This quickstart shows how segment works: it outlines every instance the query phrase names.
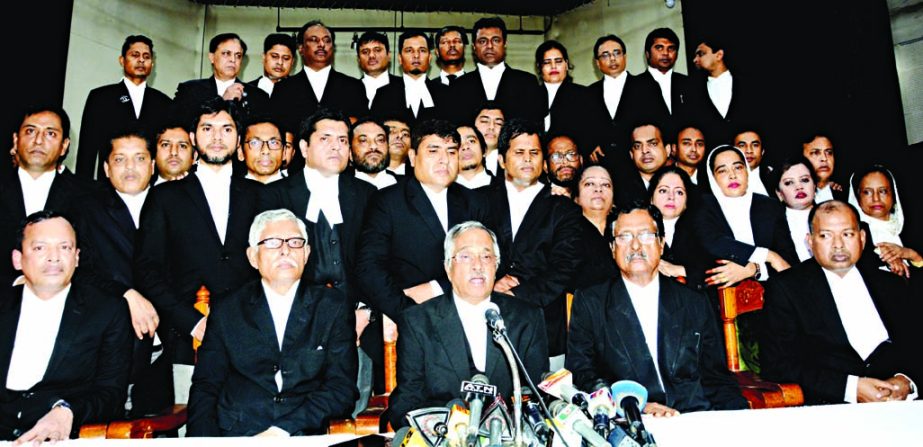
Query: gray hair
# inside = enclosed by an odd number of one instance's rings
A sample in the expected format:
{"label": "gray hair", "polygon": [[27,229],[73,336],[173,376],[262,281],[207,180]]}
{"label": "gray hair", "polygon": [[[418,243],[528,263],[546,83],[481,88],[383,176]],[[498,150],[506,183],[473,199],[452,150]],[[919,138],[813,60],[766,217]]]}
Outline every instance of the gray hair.
{"label": "gray hair", "polygon": [[303,221],[287,209],[276,209],[262,212],[256,216],[250,228],[248,242],[250,247],[256,247],[260,241],[260,237],[264,229],[269,223],[284,220],[295,222],[302,237],[307,241],[308,237],[306,227]]}
{"label": "gray hair", "polygon": [[479,229],[487,232],[491,239],[493,251],[496,256],[496,266],[499,267],[500,261],[500,251],[495,233],[478,221],[468,221],[454,225],[447,233],[444,243],[444,263],[447,268],[453,259],[455,251],[455,244],[458,237],[463,233],[470,230]]}

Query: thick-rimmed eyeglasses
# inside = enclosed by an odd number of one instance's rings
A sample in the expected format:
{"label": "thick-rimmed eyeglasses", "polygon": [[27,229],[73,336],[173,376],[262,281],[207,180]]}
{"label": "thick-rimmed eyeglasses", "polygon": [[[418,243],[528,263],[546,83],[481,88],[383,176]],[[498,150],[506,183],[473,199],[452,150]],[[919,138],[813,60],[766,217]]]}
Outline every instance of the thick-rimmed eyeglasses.
{"label": "thick-rimmed eyeglasses", "polygon": [[613,58],[618,58],[623,56],[623,53],[619,50],[614,50],[610,53],[611,52],[604,52],[598,55],[597,54],[597,59],[601,60],[601,61],[605,62]]}
{"label": "thick-rimmed eyeglasses", "polygon": [[306,239],[301,237],[294,237],[285,239],[281,238],[269,238],[259,241],[256,245],[262,245],[269,249],[279,249],[284,244],[293,249],[298,249],[303,248],[306,244]]}
{"label": "thick-rimmed eyeglasses", "polygon": [[268,140],[263,140],[256,138],[252,138],[254,139],[247,140],[246,143],[250,150],[257,151],[261,150],[265,145],[271,150],[281,150],[284,146],[282,140],[273,138]]}
{"label": "thick-rimmed eyeglasses", "polygon": [[461,264],[468,265],[473,263],[475,259],[479,259],[482,264],[494,264],[497,258],[495,254],[489,253],[484,253],[477,255],[471,253],[465,252],[461,252],[452,257],[452,258],[456,263]]}
{"label": "thick-rimmed eyeglasses", "polygon": [[556,163],[559,163],[565,160],[570,162],[574,162],[578,160],[579,154],[576,152],[569,152],[565,153],[554,153],[549,156],[550,160]]}
{"label": "thick-rimmed eyeglasses", "polygon": [[632,233],[627,232],[621,233],[615,236],[615,240],[616,244],[621,245],[629,245],[636,237],[640,243],[644,245],[650,245],[654,243],[657,239],[657,234],[653,232],[643,232],[636,235]]}

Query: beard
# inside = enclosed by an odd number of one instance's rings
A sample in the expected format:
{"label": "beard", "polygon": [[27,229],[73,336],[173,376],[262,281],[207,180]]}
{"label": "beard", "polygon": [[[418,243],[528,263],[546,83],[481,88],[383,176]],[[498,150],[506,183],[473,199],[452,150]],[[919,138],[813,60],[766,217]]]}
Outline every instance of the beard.
{"label": "beard", "polygon": [[462,55],[455,59],[449,60],[443,59],[440,57],[437,61],[443,66],[459,66],[464,65],[465,61],[464,55]]}
{"label": "beard", "polygon": [[572,191],[574,191],[577,184],[577,180],[576,175],[566,180],[559,179],[554,173],[549,173],[547,176],[548,180],[553,184],[562,187],[567,188]]}
{"label": "beard", "polygon": [[233,159],[234,155],[234,151],[229,151],[222,155],[214,155],[216,156],[209,155],[205,150],[199,150],[199,159],[208,164],[218,165],[222,165],[226,164]]}
{"label": "beard", "polygon": [[381,153],[381,161],[376,164],[370,163],[368,155],[362,158],[354,166],[357,171],[369,174],[375,174],[384,171],[390,163],[390,157],[386,154],[378,152],[373,153]]}
{"label": "beard", "polygon": [[421,75],[425,73],[427,73],[423,70],[418,68],[413,68],[415,69],[410,70],[409,74],[414,75]]}
{"label": "beard", "polygon": [[468,162],[467,164],[461,165],[460,170],[463,171],[475,170],[483,163],[477,162]]}

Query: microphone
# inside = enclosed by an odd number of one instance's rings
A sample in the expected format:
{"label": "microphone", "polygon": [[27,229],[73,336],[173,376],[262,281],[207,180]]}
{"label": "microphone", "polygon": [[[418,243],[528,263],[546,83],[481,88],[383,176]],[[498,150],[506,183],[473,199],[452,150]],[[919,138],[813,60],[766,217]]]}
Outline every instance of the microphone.
{"label": "microphone", "polygon": [[564,401],[559,400],[552,403],[549,408],[554,418],[554,422],[561,425],[578,434],[590,445],[594,447],[610,447],[608,442],[604,438],[594,431],[589,421],[583,413],[577,406],[568,403]]}
{"label": "microphone", "polygon": [[546,444],[550,432],[549,428],[541,414],[541,410],[539,404],[535,402],[527,402],[523,410],[525,419],[528,426],[532,431],[535,436],[542,445]]}
{"label": "microphone", "polygon": [[470,418],[470,414],[463,400],[458,399],[454,399],[446,406],[451,406],[450,414],[446,423],[447,431],[445,438],[449,445],[456,446],[464,442],[468,432],[468,423]]}
{"label": "microphone", "polygon": [[434,446],[439,444],[445,437],[448,431],[446,423],[450,415],[450,408],[446,407],[429,407],[410,411],[406,414],[405,418],[413,429],[417,431],[426,441],[428,446]]}
{"label": "microphone", "polygon": [[641,416],[641,409],[646,405],[648,394],[646,388],[637,382],[629,380],[620,380],[611,385],[611,390],[617,413],[620,417],[624,417],[629,422],[629,434],[644,440],[645,444],[656,445],[653,440],[652,436],[645,430]]}
{"label": "microphone", "polygon": [[608,436],[609,426],[609,420],[617,414],[614,406],[609,388],[605,386],[598,389],[589,395],[588,413],[593,417],[593,426],[595,431],[599,434],[604,437]]}
{"label": "microphone", "polygon": [[568,370],[563,368],[545,377],[547,378],[537,385],[541,390],[554,397],[560,399],[577,406],[582,410],[586,410],[588,407],[589,396],[572,385],[573,379],[572,373]]}
{"label": "microphone", "polygon": [[498,306],[496,304],[491,302],[485,312],[485,317],[487,324],[494,332],[505,333],[506,329],[504,321],[500,314]]}
{"label": "microphone", "polygon": [[502,429],[503,422],[499,419],[490,419],[489,428],[489,440],[488,445],[491,447],[498,446],[502,445],[501,441]]}
{"label": "microphone", "polygon": [[500,421],[499,434],[501,442],[508,442],[513,440],[513,437],[511,428],[513,424],[503,397],[498,394],[486,409],[480,426],[478,434],[483,437],[489,437],[493,436],[494,429],[493,425],[496,421]]}
{"label": "microphone", "polygon": [[640,447],[640,444],[631,437],[620,425],[616,425],[611,431],[607,439],[607,440],[612,447]]}
{"label": "microphone", "polygon": [[468,403],[470,414],[467,431],[466,444],[469,447],[475,447],[478,443],[478,430],[481,420],[482,409],[483,409],[485,398],[497,396],[497,387],[489,384],[489,380],[484,374],[477,374],[473,376],[471,381],[462,381],[460,391]]}

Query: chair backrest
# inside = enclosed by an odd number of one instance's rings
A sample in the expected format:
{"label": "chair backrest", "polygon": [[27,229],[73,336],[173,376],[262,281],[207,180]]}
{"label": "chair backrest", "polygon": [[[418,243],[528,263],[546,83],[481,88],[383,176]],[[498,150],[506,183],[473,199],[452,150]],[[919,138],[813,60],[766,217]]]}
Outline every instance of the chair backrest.
{"label": "chair backrest", "polygon": [[763,295],[764,291],[763,286],[754,280],[744,280],[736,286],[719,289],[719,303],[724,335],[728,369],[733,372],[741,372],[736,320],[739,315],[762,309],[764,301]]}

